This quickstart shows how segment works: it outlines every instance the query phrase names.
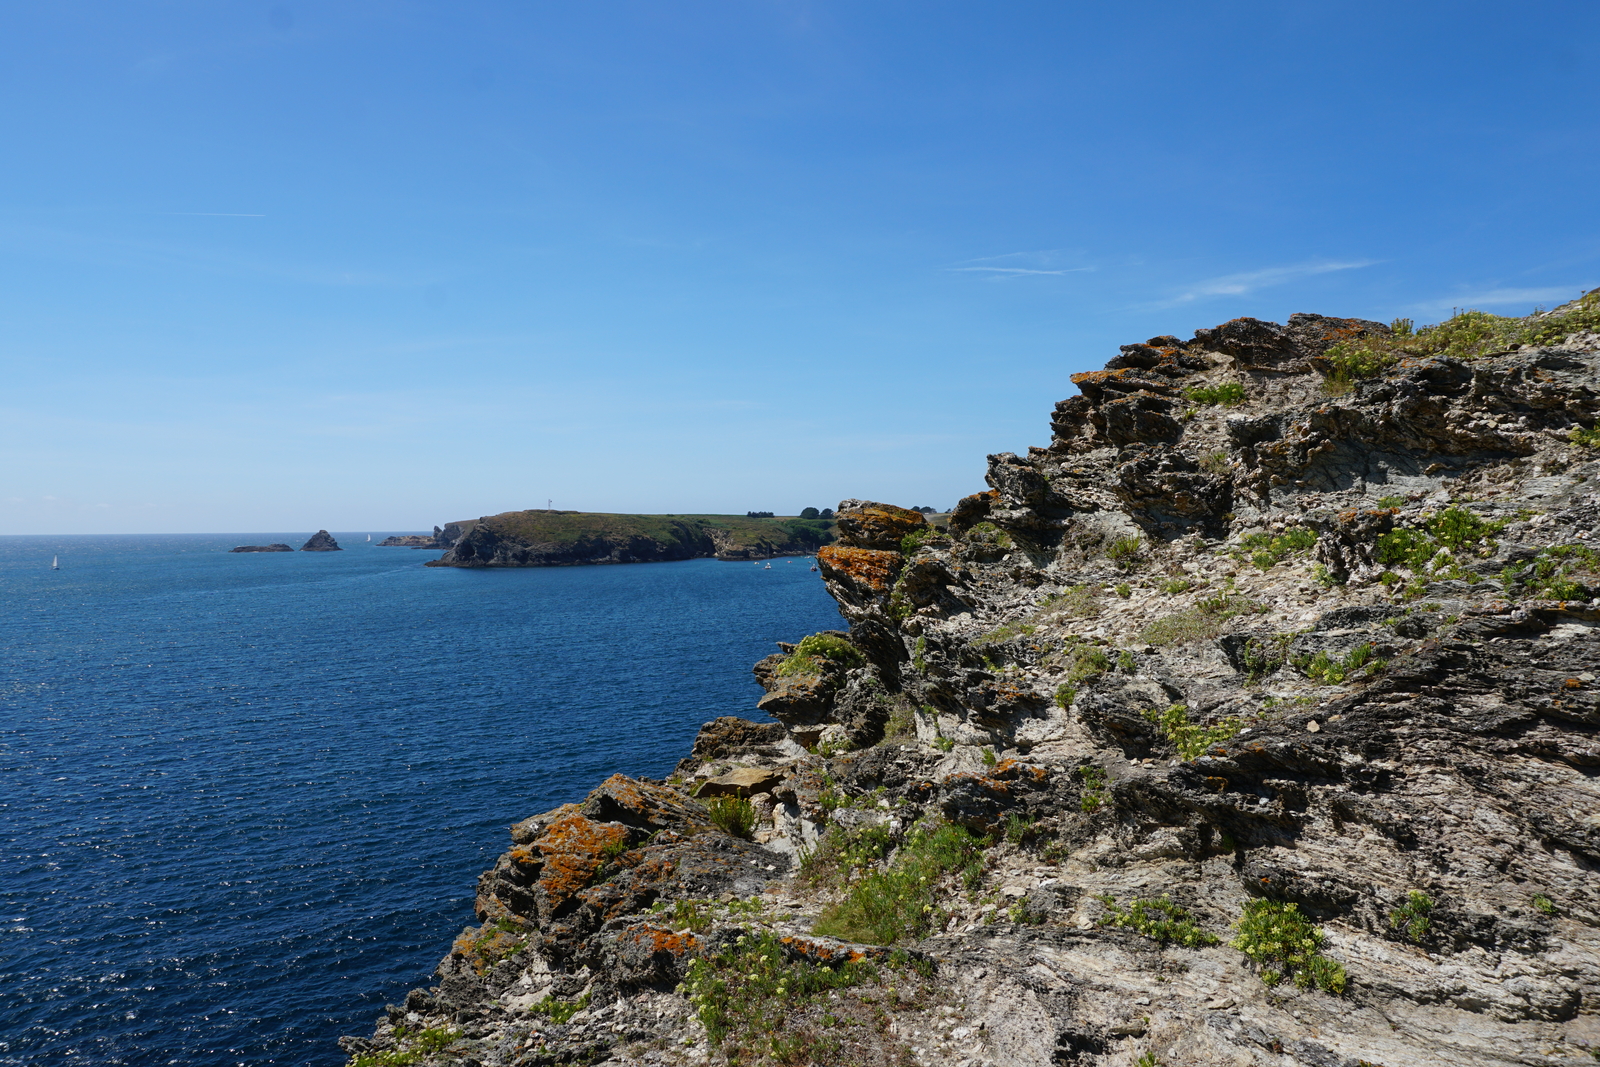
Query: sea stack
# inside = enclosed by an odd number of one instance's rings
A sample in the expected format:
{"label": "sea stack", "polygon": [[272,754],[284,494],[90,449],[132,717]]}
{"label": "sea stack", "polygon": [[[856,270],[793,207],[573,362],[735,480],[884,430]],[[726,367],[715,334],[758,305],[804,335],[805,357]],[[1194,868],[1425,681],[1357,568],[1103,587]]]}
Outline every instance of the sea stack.
{"label": "sea stack", "polygon": [[301,551],[310,552],[326,552],[342,550],[334,538],[324,529],[317,532],[303,545]]}
{"label": "sea stack", "polygon": [[235,553],[280,552],[294,552],[292,546],[282,543],[274,543],[269,545],[253,546],[238,546],[229,551]]}

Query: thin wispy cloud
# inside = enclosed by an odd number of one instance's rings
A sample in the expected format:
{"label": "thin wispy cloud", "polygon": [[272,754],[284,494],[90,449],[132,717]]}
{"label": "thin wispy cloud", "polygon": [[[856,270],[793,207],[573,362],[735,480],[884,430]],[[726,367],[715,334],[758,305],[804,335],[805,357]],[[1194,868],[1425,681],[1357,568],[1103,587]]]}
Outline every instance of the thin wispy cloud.
{"label": "thin wispy cloud", "polygon": [[1459,309],[1480,309],[1486,307],[1523,306],[1560,304],[1576,298],[1582,291],[1578,286],[1536,288],[1498,288],[1478,291],[1418,303],[1409,306],[1408,310],[1424,313],[1442,313]]}
{"label": "thin wispy cloud", "polygon": [[1071,268],[1050,270],[1046,269],[1015,268],[1003,267],[972,266],[947,268],[951,271],[962,272],[988,272],[1000,274],[1021,275],[1063,275],[1071,273],[1093,271],[1092,267]]}
{"label": "thin wispy cloud", "polygon": [[971,259],[945,269],[950,272],[964,272],[985,273],[1000,276],[1056,276],[1074,273],[1095,271],[1094,266],[1056,267],[1061,258],[1081,258],[1077,256],[1063,256],[1059,249],[1010,253]]}
{"label": "thin wispy cloud", "polygon": [[1236,297],[1310,276],[1362,268],[1375,264],[1376,260],[1326,261],[1270,268],[1221,276],[1193,284],[1178,294],[1154,306],[1169,307],[1220,297]]}

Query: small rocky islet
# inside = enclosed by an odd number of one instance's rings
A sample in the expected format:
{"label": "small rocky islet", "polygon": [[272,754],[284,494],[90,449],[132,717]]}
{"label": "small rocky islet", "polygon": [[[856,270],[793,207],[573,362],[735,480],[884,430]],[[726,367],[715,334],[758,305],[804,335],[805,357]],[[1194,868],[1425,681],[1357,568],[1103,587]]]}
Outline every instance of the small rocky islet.
{"label": "small rocky islet", "polygon": [[[319,552],[342,551],[336,540],[325,530],[320,530],[306,541],[299,551],[306,552]],[[273,543],[268,545],[256,546],[239,546],[228,550],[232,553],[291,552],[296,551],[291,545],[284,543]]]}
{"label": "small rocky islet", "polygon": [[909,508],[846,500],[818,563],[850,629],[805,637],[755,666],[773,723],[715,719],[666,781],[610,777],[583,800],[516,823],[509,850],[478,880],[476,918],[439,965],[436,984],[391,1007],[371,1035],[340,1040],[352,1064],[664,1064],[1197,1065],[1548,1065],[1590,1062],[1600,1042],[1600,544],[1600,291],[1522,321],[1467,314],[1428,329],[1298,314],[1282,325],[1249,319],[1124,347],[1105,370],[1073,376],[1082,394],[1057,404],[1048,446],[989,456],[988,491],[965,498],[941,528]]}

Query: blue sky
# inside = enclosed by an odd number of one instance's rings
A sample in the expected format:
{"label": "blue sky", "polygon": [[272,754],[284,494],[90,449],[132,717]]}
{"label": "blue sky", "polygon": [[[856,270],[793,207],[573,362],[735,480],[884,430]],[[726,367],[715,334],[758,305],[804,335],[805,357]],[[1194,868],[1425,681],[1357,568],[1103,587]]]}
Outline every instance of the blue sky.
{"label": "blue sky", "polygon": [[1281,321],[1293,311],[1435,321],[1458,305],[1519,314],[1600,284],[1599,4],[731,2],[116,2],[8,4],[0,51],[0,534],[407,529],[529,505],[645,512],[791,511],[853,495],[940,508],[981,487],[986,454],[1047,443],[1049,406],[1073,392],[1068,375],[1100,366],[1121,344],[1250,315]]}

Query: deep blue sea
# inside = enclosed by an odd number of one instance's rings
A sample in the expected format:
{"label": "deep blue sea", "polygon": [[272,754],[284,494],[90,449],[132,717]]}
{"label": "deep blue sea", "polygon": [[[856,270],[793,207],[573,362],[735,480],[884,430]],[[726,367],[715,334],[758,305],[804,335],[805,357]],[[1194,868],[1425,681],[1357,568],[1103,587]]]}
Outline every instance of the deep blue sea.
{"label": "deep blue sea", "polygon": [[662,777],[688,749],[700,723],[725,713],[760,718],[750,666],[782,640],[841,625],[837,610],[806,561],[674,563],[492,571],[424,568],[438,553],[374,547],[361,534],[337,534],[343,553],[228,554],[232,545],[303,541],[305,534],[0,538],[0,1064],[340,1064],[337,1035],[367,1032],[385,1005],[421,984],[467,922],[476,877],[509,843],[509,823],[581,796],[613,771]]}

